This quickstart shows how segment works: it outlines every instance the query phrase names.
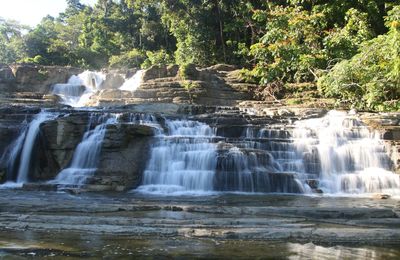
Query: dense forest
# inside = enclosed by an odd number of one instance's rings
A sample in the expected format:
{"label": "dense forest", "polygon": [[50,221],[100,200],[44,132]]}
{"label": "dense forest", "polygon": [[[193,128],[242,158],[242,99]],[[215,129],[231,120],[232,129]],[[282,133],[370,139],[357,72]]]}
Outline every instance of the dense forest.
{"label": "dense forest", "polygon": [[173,64],[206,66],[218,63],[234,64],[244,68],[241,73],[246,80],[259,83],[262,88],[279,97],[280,93],[289,92],[296,86],[305,92],[309,88],[316,88],[320,97],[333,98],[356,108],[372,110],[400,110],[400,0],[181,0],[99,0],[94,7],[84,5],[78,0],[67,0],[68,8],[57,17],[46,16],[36,27],[32,28],[0,18],[0,63],[30,63],[46,65],[71,65],[90,69],[138,67],[147,68],[153,65]]}

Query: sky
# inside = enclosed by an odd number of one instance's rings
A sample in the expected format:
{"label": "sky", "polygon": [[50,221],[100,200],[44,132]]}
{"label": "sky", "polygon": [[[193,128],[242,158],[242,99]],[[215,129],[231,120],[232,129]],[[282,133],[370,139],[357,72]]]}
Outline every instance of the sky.
{"label": "sky", "polygon": [[[48,15],[55,16],[64,11],[66,7],[66,0],[0,0],[0,17],[7,19],[11,19],[19,21],[22,24],[33,26],[37,25],[41,20],[44,17]],[[98,0],[81,0],[81,4],[89,4],[93,5]]]}

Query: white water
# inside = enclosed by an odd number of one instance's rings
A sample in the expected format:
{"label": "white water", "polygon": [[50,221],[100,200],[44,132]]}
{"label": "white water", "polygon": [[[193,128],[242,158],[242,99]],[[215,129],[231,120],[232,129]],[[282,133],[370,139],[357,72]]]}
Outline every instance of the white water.
{"label": "white water", "polygon": [[[67,185],[81,185],[85,184],[86,180],[95,173],[101,149],[101,147],[106,131],[107,125],[117,123],[117,115],[104,115],[99,118],[92,116],[89,125],[88,129],[84,135],[81,142],[76,149],[70,166],[59,173],[55,180],[49,182],[52,183]],[[100,123],[94,129],[90,129],[94,123]]]}
{"label": "white water", "polygon": [[7,172],[7,181],[11,181],[14,179],[14,175],[18,169],[18,158],[22,150],[28,128],[27,122],[25,120],[23,123],[23,127],[17,139],[11,143],[11,144],[3,155],[0,161],[4,161],[6,162]]}
{"label": "white water", "polygon": [[144,70],[139,70],[130,78],[124,82],[124,84],[118,89],[121,90],[134,92],[140,85],[143,81]]}
{"label": "white water", "polygon": [[216,145],[212,143],[210,139],[216,136],[213,129],[203,123],[193,121],[181,120],[166,120],[166,124],[168,128],[168,134],[160,137],[159,141],[152,149],[151,158],[144,173],[144,177],[143,186],[139,187],[138,191],[147,193],[166,194],[195,194],[209,192],[213,190],[213,181],[216,169]]}
{"label": "white water", "polygon": [[[29,181],[29,173],[31,165],[31,160],[32,154],[37,136],[39,134],[40,126],[43,122],[53,119],[57,116],[57,114],[45,112],[42,112],[35,116],[35,117],[29,125],[27,132],[22,134],[25,138],[24,139],[22,148],[20,161],[17,178],[17,183],[25,183]],[[20,149],[20,145],[23,138],[20,136],[17,140],[17,144],[15,148],[17,150],[10,152],[15,160],[17,157],[16,155]]]}
{"label": "white water", "polygon": [[100,88],[106,76],[104,73],[88,71],[86,71],[78,75],[74,75],[70,78],[66,84],[54,84],[52,94],[59,95],[62,99],[64,104],[69,105],[73,107],[82,107],[86,105],[89,101],[91,96]]}
{"label": "white water", "polygon": [[319,177],[320,187],[325,193],[332,193],[336,194],[345,193],[350,194],[373,193],[387,193],[393,195],[400,195],[400,176],[390,171],[390,161],[385,151],[383,143],[378,134],[369,131],[354,114],[335,111],[330,111],[327,116],[322,118],[299,121],[296,123],[296,127],[293,133],[293,138],[298,152],[309,154],[314,154],[320,165]]}

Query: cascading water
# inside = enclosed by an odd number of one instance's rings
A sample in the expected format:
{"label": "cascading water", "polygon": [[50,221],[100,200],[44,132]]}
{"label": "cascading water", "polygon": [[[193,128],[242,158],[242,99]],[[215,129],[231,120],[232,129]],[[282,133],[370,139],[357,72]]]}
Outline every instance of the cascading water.
{"label": "cascading water", "polygon": [[46,121],[53,119],[57,116],[57,114],[46,112],[40,112],[34,119],[30,124],[26,134],[25,140],[23,146],[21,153],[20,163],[17,178],[17,183],[24,183],[29,181],[29,171],[31,163],[31,157],[37,136],[38,136],[41,124]]}
{"label": "cascading water", "polygon": [[139,87],[143,80],[144,70],[139,70],[129,79],[125,81],[123,85],[118,89],[120,90],[129,91],[133,92]]}
{"label": "cascading water", "polygon": [[319,182],[319,187],[326,193],[348,193],[353,194],[381,192],[391,194],[400,194],[400,176],[390,172],[390,160],[385,152],[384,146],[378,135],[369,131],[354,114],[335,111],[330,111],[328,115],[322,118],[298,121],[293,132],[293,137],[297,152],[303,154],[304,163],[318,165],[317,169]]}
{"label": "cascading water", "polygon": [[145,171],[143,185],[137,189],[143,192],[161,193],[166,194],[171,193],[173,194],[189,192],[193,193],[202,192],[208,192],[213,190],[213,180],[215,173],[217,161],[216,156],[216,145],[210,141],[215,135],[213,129],[203,123],[193,121],[181,120],[166,120],[166,124],[168,129],[168,134],[159,137],[159,141],[152,149],[151,158]]}
{"label": "cascading water", "polygon": [[[101,147],[106,131],[106,125],[117,123],[117,115],[111,115],[107,114],[99,117],[95,115],[91,116],[88,128],[80,144],[76,148],[70,167],[63,170],[59,173],[55,180],[49,182],[52,183],[67,185],[83,185],[90,176],[95,172],[99,158]],[[93,130],[92,126],[98,124]]]}
{"label": "cascading water", "polygon": [[9,182],[15,181],[17,177],[17,172],[19,164],[18,164],[21,153],[25,139],[26,134],[28,127],[27,123],[28,122],[24,121],[23,126],[19,135],[17,139],[11,143],[11,144],[3,155],[0,161],[4,162],[6,163],[7,175],[7,179],[5,179]]}
{"label": "cascading water", "polygon": [[31,167],[31,159],[35,144],[40,130],[40,126],[43,122],[51,120],[57,117],[59,114],[42,111],[41,113],[37,114],[29,124],[21,133],[18,138],[14,141],[8,154],[7,161],[7,178],[9,182],[4,185],[13,186],[13,181],[15,181],[17,185],[15,186],[20,186],[25,183],[29,181],[29,175]]}
{"label": "cascading water", "polygon": [[73,107],[81,107],[85,106],[88,102],[90,98],[94,93],[101,85],[105,79],[105,74],[97,72],[86,71],[78,75],[74,75],[70,78],[66,84],[54,84],[52,94],[60,96],[64,104],[69,105]]}
{"label": "cascading water", "polygon": [[309,188],[305,183],[306,176],[300,171],[296,170],[292,163],[297,161],[297,155],[293,151],[293,146],[287,138],[288,134],[286,130],[271,128],[258,129],[253,126],[247,126],[245,130],[240,138],[231,140],[225,140],[226,143],[222,143],[219,149],[218,170],[216,175],[215,188],[222,191],[257,192],[303,193],[309,193]]}

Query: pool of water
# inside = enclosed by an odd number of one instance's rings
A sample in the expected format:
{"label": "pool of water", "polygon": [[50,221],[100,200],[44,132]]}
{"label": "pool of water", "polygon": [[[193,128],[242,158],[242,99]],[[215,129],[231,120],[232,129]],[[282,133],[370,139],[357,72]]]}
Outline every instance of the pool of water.
{"label": "pool of water", "polygon": [[[285,216],[276,216],[276,219],[268,219],[270,216],[258,215],[257,209],[307,208],[316,209],[353,209],[389,209],[398,212],[400,201],[396,199],[383,200],[370,197],[345,197],[305,196],[278,194],[247,194],[235,193],[204,196],[154,196],[138,193],[94,193],[72,194],[61,192],[31,192],[19,190],[0,190],[0,208],[3,221],[10,221],[10,227],[4,226],[0,230],[0,258],[9,259],[45,258],[58,259],[97,259],[103,257],[111,259],[186,259],[191,258],[238,259],[400,259],[400,245],[397,240],[372,246],[362,243],[362,239],[356,243],[319,242],[318,240],[297,242],[289,240],[258,239],[237,237],[232,239],[206,236],[193,237],[184,235],[144,235],[120,232],[116,233],[100,230],[93,232],[82,231],[73,228],[64,230],[55,228],[53,223],[52,229],[34,229],[35,219],[41,217],[58,217],[60,222],[71,226],[96,224],[101,227],[98,221],[106,219],[111,226],[115,218],[115,225],[121,225],[121,219],[137,219],[156,228],[168,222],[178,226],[182,223],[195,222],[207,229],[211,218],[222,221],[221,230],[235,220],[246,229],[257,228],[258,223],[279,221],[280,225],[285,224]],[[248,210],[254,210],[254,221],[245,222],[247,215],[243,216],[234,212]],[[32,227],[29,221],[25,226],[14,228],[14,224],[32,218]],[[77,217],[79,222],[68,222],[70,217]],[[185,211],[185,207],[191,207],[199,210]],[[224,213],[218,212],[220,208],[226,209]],[[219,230],[214,225],[212,230]],[[399,228],[397,223],[393,228]],[[308,219],[305,225],[310,224]]]}

